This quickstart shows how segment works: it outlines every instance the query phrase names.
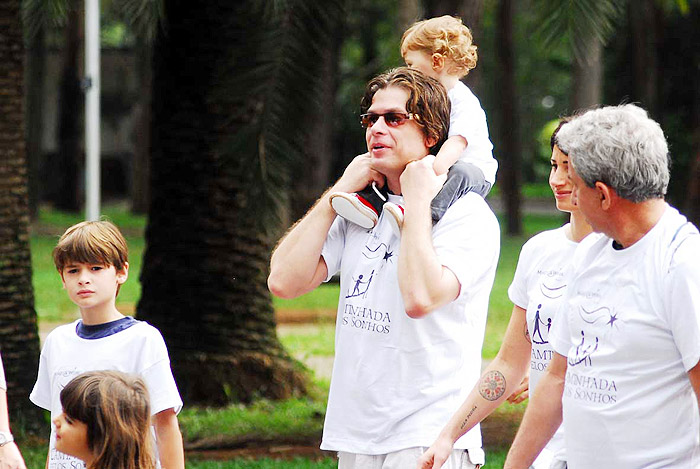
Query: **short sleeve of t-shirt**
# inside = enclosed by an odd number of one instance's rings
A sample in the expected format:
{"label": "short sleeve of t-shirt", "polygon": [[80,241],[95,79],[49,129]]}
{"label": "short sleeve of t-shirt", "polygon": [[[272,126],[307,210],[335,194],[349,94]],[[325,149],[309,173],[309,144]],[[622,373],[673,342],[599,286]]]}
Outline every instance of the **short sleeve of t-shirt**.
{"label": "short sleeve of t-shirt", "polygon": [[53,336],[49,334],[46,339],[40,357],[37,379],[30,395],[30,400],[36,405],[44,409],[51,411],[51,406],[52,402],[51,395],[51,384],[47,360],[45,352],[50,346],[50,342]]}
{"label": "short sleeve of t-shirt", "polygon": [[481,107],[478,98],[465,86],[453,90],[449,93],[451,102],[450,125],[448,134],[450,137],[456,135],[462,136],[469,142],[473,142],[479,129],[485,128],[486,118],[485,113]]}
{"label": "short sleeve of t-shirt", "polygon": [[674,339],[682,358],[684,366],[687,371],[694,367],[700,359],[700,236],[696,234],[688,237],[678,248],[673,255],[664,284],[665,311]]}
{"label": "short sleeve of t-shirt", "polygon": [[151,335],[147,343],[150,350],[144,351],[152,357],[150,363],[143,361],[146,365],[139,374],[144,380],[149,391],[149,395],[151,402],[151,413],[155,414],[164,410],[173,408],[177,414],[181,409],[183,404],[180,396],[170,367],[170,363],[167,349],[163,338],[159,331],[150,325]]}
{"label": "short sleeve of t-shirt", "polygon": [[346,222],[340,217],[336,217],[330,229],[322,249],[321,255],[326,263],[328,272],[325,281],[329,281],[333,276],[340,271],[342,256],[345,240]]}
{"label": "short sleeve of t-shirt", "polygon": [[529,300],[527,280],[530,276],[530,272],[533,264],[533,244],[531,239],[522,246],[513,280],[508,290],[508,295],[512,303],[526,310]]}
{"label": "short sleeve of t-shirt", "polygon": [[460,284],[460,296],[467,294],[473,290],[469,287],[474,284],[490,273],[498,259],[499,252],[500,234],[497,220],[481,197],[473,193],[468,193],[454,204],[435,227],[433,234],[433,246],[440,262],[454,273]]}

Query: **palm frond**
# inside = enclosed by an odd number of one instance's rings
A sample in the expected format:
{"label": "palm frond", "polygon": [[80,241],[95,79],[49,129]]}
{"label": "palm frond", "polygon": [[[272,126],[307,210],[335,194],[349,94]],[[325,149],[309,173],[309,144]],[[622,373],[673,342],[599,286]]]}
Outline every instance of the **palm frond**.
{"label": "palm frond", "polygon": [[50,25],[62,24],[66,17],[72,5],[66,0],[22,0],[22,13],[25,35],[25,40],[30,41],[37,35],[39,31]]}
{"label": "palm frond", "polygon": [[118,12],[125,22],[129,24],[135,34],[149,44],[153,42],[159,27],[165,27],[164,22],[164,5],[163,0],[122,0],[117,3]]}
{"label": "palm frond", "polygon": [[587,60],[589,47],[593,40],[605,44],[614,30],[615,22],[624,10],[626,1],[621,0],[537,0],[537,8],[541,16],[541,25],[537,33],[543,40],[545,47],[550,47],[562,41],[567,41],[576,59],[582,63]]}
{"label": "palm frond", "polygon": [[252,116],[245,128],[230,136],[224,144],[229,160],[245,158],[249,173],[246,188],[248,199],[256,201],[261,228],[266,231],[279,225],[281,213],[273,208],[286,206],[292,169],[304,161],[304,144],[306,132],[304,116],[319,110],[318,85],[321,78],[321,56],[332,34],[341,22],[345,1],[309,2],[305,0],[287,0],[261,1],[248,2],[249,10],[244,25],[240,25],[242,42],[228,59],[227,82],[220,89],[230,94],[219,99],[246,101],[245,96],[258,96],[255,107],[242,110]]}

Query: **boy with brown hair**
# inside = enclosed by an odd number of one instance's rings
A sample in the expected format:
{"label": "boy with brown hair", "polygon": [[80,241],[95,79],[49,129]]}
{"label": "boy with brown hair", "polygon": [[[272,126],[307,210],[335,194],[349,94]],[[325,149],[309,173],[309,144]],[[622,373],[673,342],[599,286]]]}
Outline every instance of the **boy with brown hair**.
{"label": "boy with brown hair", "polygon": [[[404,33],[401,43],[401,53],[408,67],[416,69],[437,80],[447,89],[451,107],[448,139],[439,147],[433,167],[437,175],[448,175],[445,184],[431,204],[431,213],[434,224],[440,220],[449,206],[468,192],[475,192],[483,197],[487,195],[494,183],[498,165],[492,154],[492,144],[489,138],[486,116],[478,99],[461,80],[477,65],[477,54],[470,30],[459,18],[446,15],[417,22]],[[364,228],[370,229],[374,227],[382,210],[387,212],[393,229],[398,235],[403,224],[404,205],[391,203],[386,197],[386,187],[380,188],[373,184],[359,193],[348,193],[336,192],[331,195],[331,204],[338,215]],[[365,125],[365,117],[361,116]]]}
{"label": "boy with brown hair", "polygon": [[[36,405],[50,411],[52,420],[61,414],[60,391],[75,375],[94,370],[115,370],[138,375],[147,383],[151,402],[153,429],[159,461],[164,469],[184,469],[184,452],[177,416],[182,404],[171,370],[166,346],[160,332],[151,325],[120,313],[115,304],[120,287],[128,278],[128,253],[126,241],[116,226],[109,221],[86,221],[70,227],[59,240],[53,252],[54,262],[70,299],[79,307],[81,318],[70,324],[60,326],[48,335],[41,353],[38,376],[30,398]],[[56,433],[53,424],[46,467],[52,469],[85,467],[80,460],[56,451]]]}

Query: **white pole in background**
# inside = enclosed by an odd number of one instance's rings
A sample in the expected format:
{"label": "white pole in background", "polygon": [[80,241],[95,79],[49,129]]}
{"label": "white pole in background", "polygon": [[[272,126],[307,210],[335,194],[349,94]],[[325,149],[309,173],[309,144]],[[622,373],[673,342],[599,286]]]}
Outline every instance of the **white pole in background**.
{"label": "white pole in background", "polygon": [[100,15],[99,0],[85,0],[85,80],[84,84],[85,92],[85,146],[86,156],[85,177],[86,199],[86,220],[99,220],[100,212]]}

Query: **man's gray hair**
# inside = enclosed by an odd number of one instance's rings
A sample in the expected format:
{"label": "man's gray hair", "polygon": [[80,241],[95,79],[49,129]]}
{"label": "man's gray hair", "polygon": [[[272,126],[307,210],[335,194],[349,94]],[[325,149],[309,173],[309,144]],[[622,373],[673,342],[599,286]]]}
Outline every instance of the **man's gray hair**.
{"label": "man's gray hair", "polygon": [[600,181],[611,187],[621,197],[634,203],[657,198],[663,198],[666,193],[669,180],[669,167],[668,146],[662,130],[658,123],[649,118],[645,110],[632,104],[627,104],[591,110],[572,120],[561,128],[556,138],[557,146],[568,155],[576,172],[589,187],[594,187],[596,182]]}

